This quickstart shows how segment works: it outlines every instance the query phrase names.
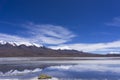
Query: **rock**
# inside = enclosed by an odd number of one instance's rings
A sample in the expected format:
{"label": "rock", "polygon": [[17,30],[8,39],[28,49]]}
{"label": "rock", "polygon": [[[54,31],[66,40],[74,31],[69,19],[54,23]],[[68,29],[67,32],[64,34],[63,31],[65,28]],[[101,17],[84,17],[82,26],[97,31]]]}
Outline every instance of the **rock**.
{"label": "rock", "polygon": [[42,79],[52,79],[52,77],[44,74],[41,74],[38,78],[39,80]]}

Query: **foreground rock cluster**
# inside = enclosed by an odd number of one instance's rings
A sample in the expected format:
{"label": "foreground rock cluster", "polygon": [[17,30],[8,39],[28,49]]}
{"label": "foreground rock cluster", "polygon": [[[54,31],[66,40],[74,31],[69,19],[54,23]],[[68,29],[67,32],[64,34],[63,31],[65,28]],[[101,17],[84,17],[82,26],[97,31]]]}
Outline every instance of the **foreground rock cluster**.
{"label": "foreground rock cluster", "polygon": [[39,80],[44,79],[52,79],[52,77],[44,74],[41,74],[38,78]]}

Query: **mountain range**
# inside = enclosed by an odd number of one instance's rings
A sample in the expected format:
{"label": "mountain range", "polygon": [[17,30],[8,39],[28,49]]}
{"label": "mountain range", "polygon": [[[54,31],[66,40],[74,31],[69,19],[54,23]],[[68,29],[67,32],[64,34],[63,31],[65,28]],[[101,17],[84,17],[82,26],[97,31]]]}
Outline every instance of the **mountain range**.
{"label": "mountain range", "polygon": [[73,50],[60,50],[62,49],[54,50],[41,45],[40,47],[40,45],[32,44],[17,44],[14,42],[5,42],[1,41],[0,44],[0,57],[109,57],[116,56],[120,56],[119,54],[108,54],[104,55],[98,54],[94,54],[81,51]]}

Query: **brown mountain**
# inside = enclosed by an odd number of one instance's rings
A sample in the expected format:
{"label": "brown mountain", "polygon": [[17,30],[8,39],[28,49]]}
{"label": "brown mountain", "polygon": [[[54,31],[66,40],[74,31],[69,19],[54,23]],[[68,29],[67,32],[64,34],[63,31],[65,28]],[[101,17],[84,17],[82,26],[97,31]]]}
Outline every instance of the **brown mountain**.
{"label": "brown mountain", "polygon": [[[105,56],[116,56],[116,55],[109,55],[111,54],[107,55],[93,54],[80,51],[74,50],[54,50],[49,48],[43,47],[45,46],[41,47],[37,47],[33,45],[34,46],[27,46],[23,44],[22,44],[18,46],[14,44],[15,45],[9,44],[11,43],[7,43],[5,44],[0,44],[0,57],[98,57],[102,56],[100,57]],[[117,55],[117,57],[118,56],[120,55]]]}

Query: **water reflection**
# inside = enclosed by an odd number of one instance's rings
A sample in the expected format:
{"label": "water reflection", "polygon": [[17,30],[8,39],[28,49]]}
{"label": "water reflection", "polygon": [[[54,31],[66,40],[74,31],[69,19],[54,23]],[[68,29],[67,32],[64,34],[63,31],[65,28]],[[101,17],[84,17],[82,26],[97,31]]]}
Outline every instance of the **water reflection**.
{"label": "water reflection", "polygon": [[32,80],[37,80],[37,77],[41,74],[47,74],[54,77],[58,78],[60,80],[119,80],[120,78],[120,61],[119,59],[115,59],[109,60],[111,59],[105,60],[73,60],[48,60],[39,60],[38,59],[31,61],[27,60],[27,61],[25,60],[21,62],[19,60],[16,64],[16,61],[14,62],[11,61],[11,63],[7,61],[5,62],[7,63],[1,63],[0,66],[0,80]]}

